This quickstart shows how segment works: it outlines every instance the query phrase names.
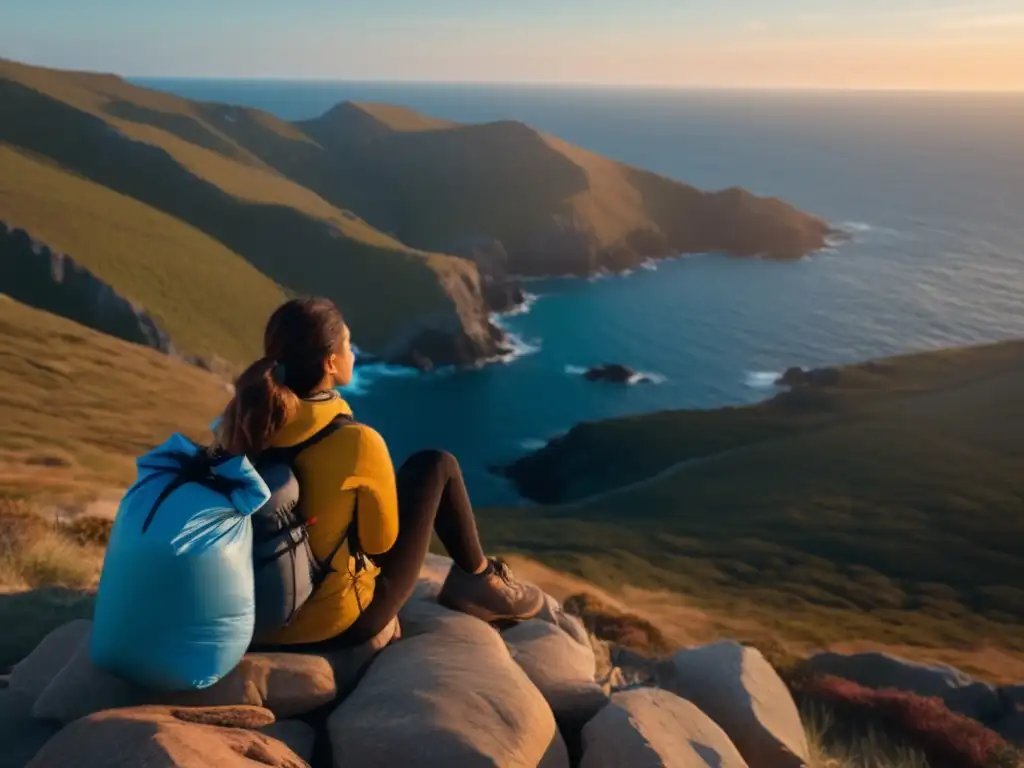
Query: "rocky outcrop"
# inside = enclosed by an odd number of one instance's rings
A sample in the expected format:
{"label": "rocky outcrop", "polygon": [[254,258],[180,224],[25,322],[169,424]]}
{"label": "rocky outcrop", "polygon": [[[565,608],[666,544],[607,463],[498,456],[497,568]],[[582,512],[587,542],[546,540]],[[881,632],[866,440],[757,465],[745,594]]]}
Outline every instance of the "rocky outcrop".
{"label": "rocky outcrop", "polygon": [[386,361],[427,371],[440,366],[472,366],[510,352],[504,332],[490,320],[490,313],[484,301],[478,272],[467,265],[468,269],[458,274],[445,274],[438,276],[450,307],[446,310],[420,315],[414,322],[392,337],[380,355]]}
{"label": "rocky outcrop", "polygon": [[255,764],[276,768],[308,768],[308,764],[284,744],[256,730],[273,723],[273,715],[266,710],[249,707],[198,709],[182,709],[170,707],[142,707],[108,710],[79,720],[66,727],[47,743],[29,764],[29,768],[53,768],[57,766],[74,766],[78,768],[136,768],[143,765],[155,768],[204,768],[215,765],[219,768],[250,768]]}
{"label": "rocky outcrop", "polygon": [[63,316],[101,332],[171,354],[175,353],[174,343],[147,311],[119,294],[108,284],[66,254],[56,252],[46,245],[36,240],[26,231],[0,221],[0,291],[25,304]]}
{"label": "rocky outcrop", "polygon": [[[67,723],[106,709],[153,704],[171,704],[203,707],[237,705],[263,707],[281,719],[304,715],[332,702],[349,690],[379,651],[400,635],[397,620],[385,628],[378,637],[361,646],[337,650],[325,655],[282,653],[248,653],[233,671],[215,685],[202,690],[170,694],[153,692],[124,681],[96,667],[90,659],[89,648],[91,622],[79,621],[56,630],[12,673],[17,689],[34,699],[33,716],[46,720]],[[77,646],[68,654],[67,640],[77,637]]]}
{"label": "rocky outcrop", "polygon": [[610,664],[609,649],[589,636],[581,624],[549,596],[539,618],[499,629],[440,605],[435,598],[452,562],[431,554],[423,568],[419,585],[400,613],[401,632],[392,627],[355,656],[251,652],[228,677],[204,691],[170,694],[143,690],[94,669],[88,661],[89,621],[79,621],[57,628],[12,670],[7,689],[0,691],[0,768],[151,765],[166,768],[214,765],[295,768],[302,766],[473,766],[631,768],[662,766],[736,768],[791,764],[739,758],[744,744],[770,745],[775,755],[787,741],[779,714],[794,707],[786,689],[773,686],[764,660],[738,645],[741,664],[719,651],[672,659],[657,680],[675,692],[644,685],[621,691],[625,683]]}
{"label": "rocky outcrop", "polygon": [[498,632],[478,620],[433,605],[430,609],[419,607],[419,612],[404,611],[401,620],[408,634],[378,658],[351,696],[343,702],[327,722],[336,768],[352,765],[405,766],[414,753],[420,765],[533,767],[540,764],[568,766],[568,757],[556,729],[553,714],[542,696],[512,659]]}
{"label": "rocky outcrop", "polygon": [[803,726],[794,702],[785,684],[759,651],[736,643],[723,641],[698,648],[682,650],[658,665],[656,675],[657,685],[692,702],[715,721],[729,736],[751,768],[806,768],[809,762],[809,751]]}
{"label": "rocky outcrop", "polygon": [[637,383],[649,381],[649,379],[628,366],[612,363],[593,367],[584,372],[583,376],[587,381],[596,382],[606,382],[622,384]]}
{"label": "rocky outcrop", "polygon": [[553,623],[538,618],[518,625],[502,633],[503,637],[515,661],[523,670],[550,706],[572,753],[577,755],[582,728],[608,703],[608,695],[596,681],[596,665],[595,656],[590,644],[583,645]]}
{"label": "rocky outcrop", "polygon": [[791,387],[826,387],[838,385],[841,378],[841,371],[836,368],[826,368],[805,370],[799,367],[789,367],[777,381],[777,385]]}
{"label": "rocky outcrop", "polygon": [[583,732],[583,755],[580,768],[747,768],[747,764],[724,731],[692,703],[665,691],[653,687],[615,693],[610,704],[588,723]]}

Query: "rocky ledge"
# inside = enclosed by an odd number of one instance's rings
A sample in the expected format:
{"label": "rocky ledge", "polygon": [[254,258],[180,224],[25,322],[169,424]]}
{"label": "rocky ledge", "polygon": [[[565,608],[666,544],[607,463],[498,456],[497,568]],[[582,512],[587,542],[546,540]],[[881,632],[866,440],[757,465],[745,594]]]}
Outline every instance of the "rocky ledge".
{"label": "rocky ledge", "polygon": [[282,653],[250,653],[229,676],[205,691],[168,695],[138,689],[93,667],[87,658],[91,623],[82,619],[58,628],[14,668],[0,697],[0,730],[6,750],[2,765],[35,768],[121,766],[337,766],[526,766],[602,768],[663,765],[774,768],[806,765],[809,752],[796,706],[781,679],[758,652],[731,642],[684,651],[628,676],[612,665],[609,650],[550,597],[540,618],[499,629],[439,606],[435,599],[450,561],[432,556],[424,570],[417,592],[394,625],[365,647],[325,656]]}
{"label": "rocky ledge", "polygon": [[[805,768],[813,764],[804,730],[791,689],[757,650],[727,641],[679,651],[661,660],[643,659],[596,639],[550,596],[539,618],[500,629],[441,607],[435,599],[451,561],[431,555],[414,596],[394,623],[367,645],[332,654],[250,653],[225,679],[204,691],[162,695],[137,688],[94,668],[87,657],[91,622],[81,619],[53,630],[10,674],[0,694],[0,767],[9,768],[233,767],[326,768],[413,766],[588,768]],[[801,698],[815,687],[805,682],[842,678],[881,692],[891,710],[896,703],[889,688],[927,698],[906,699],[905,712],[940,709],[948,728],[964,734],[965,753],[943,740],[935,765],[979,765],[963,755],[1007,749],[1006,739],[1024,738],[1021,687],[990,687],[949,668],[926,667],[879,654],[844,656],[821,654],[787,677]]]}

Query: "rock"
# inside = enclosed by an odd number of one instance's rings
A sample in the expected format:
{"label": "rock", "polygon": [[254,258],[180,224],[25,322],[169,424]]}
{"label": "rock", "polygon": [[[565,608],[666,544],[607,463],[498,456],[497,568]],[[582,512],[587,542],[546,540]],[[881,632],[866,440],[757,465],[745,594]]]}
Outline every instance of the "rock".
{"label": "rock", "polygon": [[608,697],[595,680],[595,657],[591,648],[580,644],[559,628],[545,621],[537,619],[520,623],[502,633],[514,659],[548,702],[563,733],[571,748],[578,742],[583,726],[608,703]]}
{"label": "rock", "polygon": [[33,718],[31,712],[33,701],[29,694],[8,689],[0,691],[0,768],[24,768],[38,752],[59,730],[58,725],[41,721]]}
{"label": "rock", "polygon": [[353,693],[335,710],[326,723],[336,767],[371,765],[386,768],[412,764],[468,767],[500,765],[515,768],[544,764],[552,768],[564,768],[569,764],[565,746],[558,735],[551,709],[510,655],[500,635],[492,627],[470,616],[450,611],[426,600],[410,600],[400,616],[405,633],[401,641],[383,650]]}
{"label": "rock", "polygon": [[692,702],[723,729],[752,768],[804,768],[809,761],[806,737],[796,705],[786,686],[774,669],[757,650],[728,640],[696,648],[679,651],[670,658],[657,664],[655,671],[658,686]]}
{"label": "rock", "polygon": [[1002,686],[998,692],[1008,710],[1020,709],[1024,709],[1024,684],[1016,685]]}
{"label": "rock", "polygon": [[173,342],[151,314],[118,292],[98,276],[66,254],[55,252],[25,231],[0,221],[0,283],[11,298],[70,319],[101,332],[170,354],[176,354]]}
{"label": "rock", "polygon": [[638,381],[645,380],[641,377],[639,377],[636,371],[626,366],[619,364],[606,364],[599,366],[593,367],[586,371],[583,375],[586,380],[594,382],[600,381],[623,384]]}
{"label": "rock", "polygon": [[82,640],[87,637],[91,629],[92,621],[79,619],[59,627],[48,634],[28,656],[14,666],[9,677],[9,689],[27,694],[34,700],[38,697],[73,656]]}
{"label": "rock", "polygon": [[112,708],[159,704],[203,707],[237,705],[265,707],[282,719],[306,714],[333,701],[352,687],[358,677],[380,649],[391,641],[398,629],[397,619],[376,638],[363,646],[333,652],[328,655],[277,653],[248,653],[232,672],[216,684],[204,690],[171,693],[146,690],[116,677],[93,665],[89,656],[89,635],[84,636],[71,659],[38,697],[33,708],[33,716],[68,723],[96,712]]}
{"label": "rock", "polygon": [[284,744],[294,753],[308,764],[312,762],[316,737],[316,733],[313,727],[299,720],[284,720],[270,725],[260,729],[263,734]]}
{"label": "rock", "polygon": [[110,710],[94,714],[70,724],[48,742],[29,764],[30,768],[55,768],[59,766],[74,766],[78,768],[192,768],[252,768],[256,765],[278,768],[308,768],[308,764],[281,742],[249,728],[265,727],[274,719],[270,711],[243,707],[199,709],[164,707],[140,707]]}
{"label": "rock", "polygon": [[613,695],[610,703],[583,729],[583,755],[580,768],[746,768],[747,764],[724,731],[693,704],[665,691],[653,688],[643,688]]}
{"label": "rock", "polygon": [[940,697],[951,711],[985,722],[998,719],[1010,706],[995,687],[975,680],[961,671],[945,665],[927,665],[901,659],[884,653],[872,652],[847,655],[823,651],[801,664],[800,671],[813,675],[828,675],[848,680],[868,688],[879,689],[887,688],[914,693],[926,697]]}
{"label": "rock", "polygon": [[439,594],[445,579],[453,563],[450,558],[430,553],[429,552],[421,569],[417,586],[414,592],[413,599],[436,599]]}
{"label": "rock", "polygon": [[841,381],[841,371],[836,368],[826,368],[806,370],[799,367],[789,367],[777,381],[776,385],[792,387],[822,387],[835,386]]}
{"label": "rock", "polygon": [[591,647],[591,639],[582,623],[577,617],[565,612],[560,602],[550,595],[545,594],[545,606],[537,617],[557,626],[582,645]]}
{"label": "rock", "polygon": [[490,311],[501,314],[510,312],[522,306],[526,301],[526,296],[521,284],[512,280],[497,278],[482,280],[482,290],[485,303]]}

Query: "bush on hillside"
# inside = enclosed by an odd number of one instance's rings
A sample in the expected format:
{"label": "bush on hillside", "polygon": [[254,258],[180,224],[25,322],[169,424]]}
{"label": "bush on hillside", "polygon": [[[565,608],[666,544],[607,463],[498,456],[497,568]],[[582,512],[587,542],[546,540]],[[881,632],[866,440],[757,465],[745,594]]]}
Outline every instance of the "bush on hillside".
{"label": "bush on hillside", "polygon": [[7,590],[36,589],[50,587],[81,589],[95,587],[102,561],[104,544],[109,535],[109,522],[106,528],[94,519],[84,518],[72,526],[54,523],[35,513],[28,504],[8,501],[0,504],[0,588]]}
{"label": "bush on hillside", "polygon": [[671,650],[671,644],[659,628],[641,617],[624,612],[589,594],[582,593],[571,596],[564,601],[565,611],[578,617],[590,633],[602,640],[647,655],[663,653]]}
{"label": "bush on hillside", "polygon": [[931,765],[943,768],[1019,768],[1021,756],[997,734],[974,720],[950,711],[940,699],[896,690],[875,690],[832,676],[815,676],[790,682],[794,693],[804,708],[815,705],[826,708],[843,727],[855,729],[876,727],[916,745],[927,757]]}

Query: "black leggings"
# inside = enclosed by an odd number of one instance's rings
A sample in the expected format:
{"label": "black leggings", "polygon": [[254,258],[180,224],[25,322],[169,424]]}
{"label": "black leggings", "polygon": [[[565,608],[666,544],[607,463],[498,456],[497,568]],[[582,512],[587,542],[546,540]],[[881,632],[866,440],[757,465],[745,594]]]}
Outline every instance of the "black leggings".
{"label": "black leggings", "polygon": [[479,571],[486,561],[478,535],[475,518],[460,467],[454,456],[444,451],[430,450],[414,454],[398,470],[396,479],[397,487],[399,524],[397,540],[391,549],[372,559],[380,568],[371,602],[352,625],[340,635],[319,643],[285,646],[279,650],[314,651],[362,644],[379,634],[398,613],[414,591],[431,542],[431,534],[435,532],[456,565],[469,572]]}

